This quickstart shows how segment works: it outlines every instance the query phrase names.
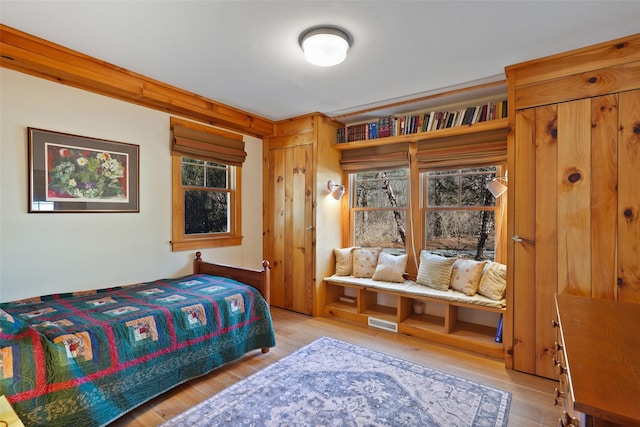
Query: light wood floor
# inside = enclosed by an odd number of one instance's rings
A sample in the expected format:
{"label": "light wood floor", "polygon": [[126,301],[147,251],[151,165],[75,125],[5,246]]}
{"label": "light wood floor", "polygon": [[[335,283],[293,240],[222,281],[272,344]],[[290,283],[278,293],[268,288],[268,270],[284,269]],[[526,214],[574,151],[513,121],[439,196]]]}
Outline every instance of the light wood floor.
{"label": "light wood floor", "polygon": [[509,426],[525,427],[542,426],[556,426],[561,409],[553,405],[553,392],[557,382],[505,369],[502,362],[423,341],[410,337],[364,327],[347,325],[330,319],[313,318],[273,307],[272,315],[276,332],[277,346],[265,355],[258,350],[251,352],[239,360],[219,368],[208,375],[188,382],[152,400],[114,422],[110,427],[147,427],[156,426],[240,380],[254,373],[322,336],[327,336],[386,353],[445,372],[480,382],[513,393],[509,416]]}

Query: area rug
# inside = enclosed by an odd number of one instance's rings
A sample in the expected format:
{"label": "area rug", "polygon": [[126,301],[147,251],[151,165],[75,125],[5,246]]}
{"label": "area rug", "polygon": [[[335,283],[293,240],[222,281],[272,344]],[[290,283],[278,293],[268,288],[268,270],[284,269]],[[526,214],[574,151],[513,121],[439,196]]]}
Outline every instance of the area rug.
{"label": "area rug", "polygon": [[327,337],[323,337],[317,340],[197,405],[164,424],[163,427],[248,426],[458,426],[506,426],[511,397],[509,393],[388,355]]}

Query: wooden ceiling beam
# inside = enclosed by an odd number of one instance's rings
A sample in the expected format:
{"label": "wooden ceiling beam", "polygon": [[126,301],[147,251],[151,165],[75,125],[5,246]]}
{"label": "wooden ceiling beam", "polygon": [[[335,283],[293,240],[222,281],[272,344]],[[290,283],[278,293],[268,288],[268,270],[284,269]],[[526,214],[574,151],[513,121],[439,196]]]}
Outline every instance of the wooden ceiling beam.
{"label": "wooden ceiling beam", "polygon": [[234,131],[262,138],[274,134],[274,122],[270,120],[224,104],[158,81],[28,34],[4,25],[0,24],[0,65],[3,67],[103,95]]}

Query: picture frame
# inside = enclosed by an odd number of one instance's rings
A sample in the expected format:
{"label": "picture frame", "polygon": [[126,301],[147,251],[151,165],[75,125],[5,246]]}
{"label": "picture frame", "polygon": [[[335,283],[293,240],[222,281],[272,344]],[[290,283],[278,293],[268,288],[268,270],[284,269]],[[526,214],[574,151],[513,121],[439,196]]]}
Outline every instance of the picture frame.
{"label": "picture frame", "polygon": [[28,127],[29,193],[28,209],[29,213],[53,213],[67,212],[71,213],[102,212],[139,212],[139,146],[134,144],[106,140]]}

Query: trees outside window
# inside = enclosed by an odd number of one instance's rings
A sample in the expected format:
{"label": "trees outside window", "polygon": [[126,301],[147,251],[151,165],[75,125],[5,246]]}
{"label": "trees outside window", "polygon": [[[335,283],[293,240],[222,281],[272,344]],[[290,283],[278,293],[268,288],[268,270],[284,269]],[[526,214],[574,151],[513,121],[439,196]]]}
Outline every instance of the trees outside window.
{"label": "trees outside window", "polygon": [[353,241],[356,246],[367,247],[381,247],[387,251],[397,253],[404,253],[406,241],[406,227],[408,192],[408,168],[383,171],[363,172],[351,174],[352,184],[352,207]]}
{"label": "trees outside window", "polygon": [[182,156],[174,156],[173,160],[174,164],[173,195],[174,200],[173,221],[173,250],[183,250],[207,247],[227,246],[240,244],[241,238],[239,227],[239,211],[237,205],[239,198],[239,183],[240,167],[233,166]]}
{"label": "trees outside window", "polygon": [[[420,173],[423,229],[422,249],[450,257],[461,257],[479,260],[496,260],[496,241],[502,215],[501,206],[486,188],[486,183],[503,172],[500,165],[471,168],[427,171]],[[351,217],[352,245],[364,247],[380,247],[391,253],[406,253],[406,237],[412,235],[411,222],[407,219],[410,193],[409,170],[403,168],[390,170],[350,173]]]}
{"label": "trees outside window", "polygon": [[182,185],[184,189],[184,231],[185,235],[217,233],[227,233],[229,229],[230,192],[228,176],[230,172],[230,167],[226,165],[184,157],[182,157]]}
{"label": "trees outside window", "polygon": [[495,254],[497,201],[486,188],[486,182],[497,175],[498,169],[495,165],[487,167],[430,171],[421,174],[423,182],[424,218],[425,230],[424,249],[447,256],[458,256],[480,260],[494,260]]}

